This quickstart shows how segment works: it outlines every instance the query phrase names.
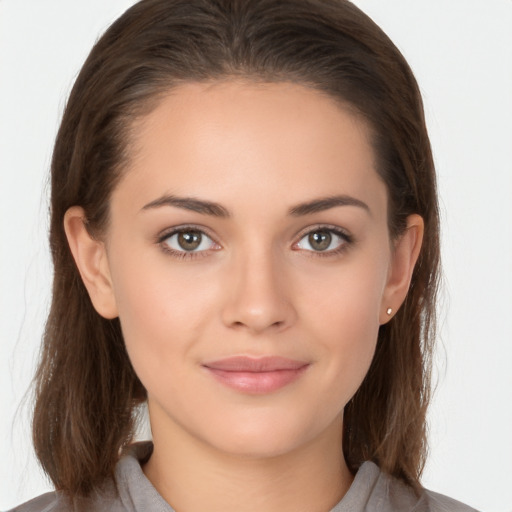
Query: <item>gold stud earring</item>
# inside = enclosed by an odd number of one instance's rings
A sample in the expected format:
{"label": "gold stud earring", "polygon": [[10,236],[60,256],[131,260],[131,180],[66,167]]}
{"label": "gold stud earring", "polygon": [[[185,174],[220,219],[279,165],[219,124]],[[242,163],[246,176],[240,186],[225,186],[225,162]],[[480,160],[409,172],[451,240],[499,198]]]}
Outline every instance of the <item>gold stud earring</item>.
{"label": "gold stud earring", "polygon": [[387,315],[391,315],[393,311],[392,308],[388,308],[386,311]]}

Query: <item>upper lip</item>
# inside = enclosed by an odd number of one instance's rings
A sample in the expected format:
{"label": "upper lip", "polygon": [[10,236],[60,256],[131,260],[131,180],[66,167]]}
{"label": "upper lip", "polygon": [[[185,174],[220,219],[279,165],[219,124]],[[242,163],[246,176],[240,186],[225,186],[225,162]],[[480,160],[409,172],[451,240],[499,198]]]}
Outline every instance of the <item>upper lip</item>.
{"label": "upper lip", "polygon": [[257,358],[245,356],[234,356],[202,364],[207,368],[224,371],[241,372],[254,372],[252,373],[269,372],[283,370],[296,370],[308,365],[308,362],[276,356],[259,357]]}

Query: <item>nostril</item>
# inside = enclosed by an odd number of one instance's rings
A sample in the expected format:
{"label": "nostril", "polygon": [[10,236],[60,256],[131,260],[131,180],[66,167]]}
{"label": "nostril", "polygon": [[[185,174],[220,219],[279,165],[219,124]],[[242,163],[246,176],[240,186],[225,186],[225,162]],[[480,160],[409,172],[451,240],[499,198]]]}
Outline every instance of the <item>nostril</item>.
{"label": "nostril", "polygon": [[239,286],[236,294],[230,293],[221,307],[221,316],[223,324],[232,329],[240,331],[245,330],[256,333],[270,329],[275,332],[285,329],[289,325],[293,324],[296,316],[295,310],[291,302],[282,297],[276,286],[269,286],[265,289],[259,289],[245,282],[243,286]]}
{"label": "nostril", "polygon": [[[247,328],[251,329],[251,328],[252,323],[250,322],[246,323],[242,321],[236,321],[231,324],[231,326],[237,329],[242,328]],[[278,321],[268,324],[268,328],[273,329],[280,329],[284,324],[285,326],[285,321]],[[257,328],[258,331],[261,328]],[[254,328],[253,324],[252,328]]]}

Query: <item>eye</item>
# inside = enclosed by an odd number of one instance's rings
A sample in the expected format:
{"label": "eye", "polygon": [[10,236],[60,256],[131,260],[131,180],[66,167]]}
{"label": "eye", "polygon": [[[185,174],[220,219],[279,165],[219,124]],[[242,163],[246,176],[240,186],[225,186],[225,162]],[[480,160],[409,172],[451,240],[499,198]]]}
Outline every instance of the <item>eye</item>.
{"label": "eye", "polygon": [[161,242],[165,245],[167,249],[173,252],[188,253],[200,252],[218,248],[218,245],[210,237],[200,230],[192,228],[184,228],[175,231],[162,237]]}
{"label": "eye", "polygon": [[309,232],[301,238],[297,244],[295,244],[295,248],[308,251],[334,253],[343,248],[347,244],[351,242],[351,240],[349,236],[341,231],[330,228],[319,228]]}

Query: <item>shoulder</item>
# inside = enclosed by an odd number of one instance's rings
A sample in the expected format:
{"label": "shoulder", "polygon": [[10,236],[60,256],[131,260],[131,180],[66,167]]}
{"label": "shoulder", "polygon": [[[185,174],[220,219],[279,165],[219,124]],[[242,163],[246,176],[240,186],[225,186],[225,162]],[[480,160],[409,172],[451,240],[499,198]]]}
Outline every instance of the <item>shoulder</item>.
{"label": "shoulder", "polygon": [[10,510],[9,512],[107,512],[124,512],[131,509],[124,508],[113,491],[113,486],[109,485],[100,492],[96,492],[88,497],[77,498],[71,501],[66,495],[57,491],[46,493],[35,498]]}
{"label": "shoulder", "polygon": [[475,509],[453,499],[426,489],[422,489],[418,492],[401,481],[381,471],[377,465],[372,462],[366,461],[356,474],[353,484],[344,498],[331,512],[363,511],[368,512],[477,512]]}
{"label": "shoulder", "polygon": [[413,488],[390,476],[380,472],[379,478],[381,491],[381,497],[385,495],[388,502],[389,510],[397,511],[418,512],[477,512],[475,509],[447,496],[439,494],[424,488],[417,493]]}
{"label": "shoulder", "polygon": [[55,492],[48,492],[14,508],[7,512],[63,512],[71,510],[70,505]]}
{"label": "shoulder", "polygon": [[425,489],[423,492],[423,498],[428,505],[427,510],[433,512],[477,512],[477,510],[447,496]]}
{"label": "shoulder", "polygon": [[153,448],[152,443],[146,442],[132,444],[125,450],[116,466],[115,478],[107,480],[87,497],[80,497],[70,500],[64,493],[56,491],[44,494],[12,509],[8,512],[133,512],[137,510],[157,510],[161,512],[174,512],[158,493],[144,475],[141,466],[149,457]]}

